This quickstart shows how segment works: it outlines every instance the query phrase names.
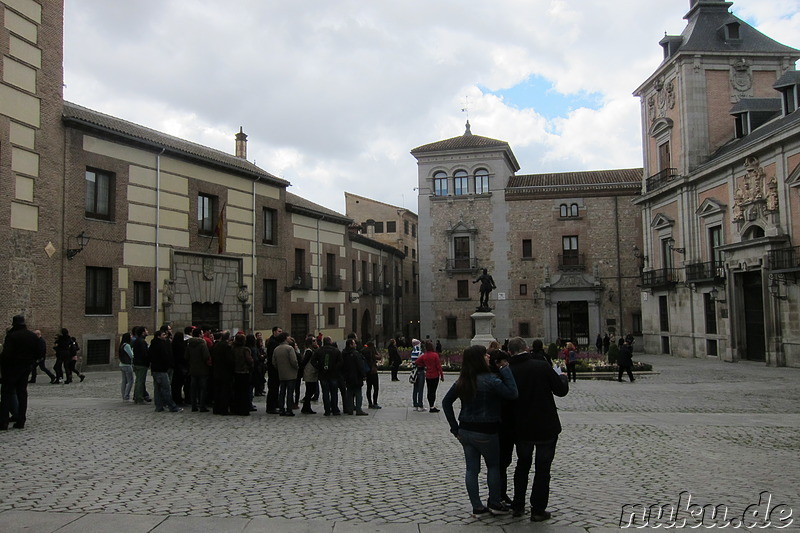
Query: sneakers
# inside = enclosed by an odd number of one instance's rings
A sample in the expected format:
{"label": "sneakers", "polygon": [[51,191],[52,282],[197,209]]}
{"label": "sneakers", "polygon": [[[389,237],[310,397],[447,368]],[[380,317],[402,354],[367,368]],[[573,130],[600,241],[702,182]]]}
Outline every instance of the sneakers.
{"label": "sneakers", "polygon": [[497,504],[490,503],[488,506],[489,512],[493,515],[503,515],[508,514],[511,512],[509,507],[505,503],[501,502]]}
{"label": "sneakers", "polygon": [[437,413],[441,411],[437,408],[433,407],[429,409],[430,414],[431,413]]}
{"label": "sneakers", "polygon": [[472,516],[476,518],[480,517],[480,516],[488,514],[490,512],[489,508],[484,506],[484,507],[477,509],[473,508],[472,512]]}
{"label": "sneakers", "polygon": [[542,511],[540,512],[532,512],[530,520],[533,522],[540,522],[545,521],[551,518],[551,513],[547,511]]}
{"label": "sneakers", "polygon": [[177,407],[170,409],[170,412],[177,413],[182,412],[183,410],[183,408]]}

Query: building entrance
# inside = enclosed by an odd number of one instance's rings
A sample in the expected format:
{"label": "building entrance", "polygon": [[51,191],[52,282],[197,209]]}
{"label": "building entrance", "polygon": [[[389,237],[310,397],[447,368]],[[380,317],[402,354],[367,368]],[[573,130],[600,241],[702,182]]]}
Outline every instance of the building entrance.
{"label": "building entrance", "polygon": [[744,306],[745,324],[746,360],[765,361],[766,349],[764,309],[763,299],[762,276],[760,271],[741,273]]}
{"label": "building entrance", "polygon": [[219,302],[214,303],[206,302],[194,302],[192,305],[192,319],[191,324],[198,326],[208,326],[212,331],[216,331],[220,329],[220,312],[221,306]]}
{"label": "building entrance", "polygon": [[561,339],[565,341],[570,340],[576,343],[580,347],[587,347],[589,344],[589,315],[588,302],[584,301],[569,301],[567,302],[558,302],[557,306],[558,326],[558,334]]}

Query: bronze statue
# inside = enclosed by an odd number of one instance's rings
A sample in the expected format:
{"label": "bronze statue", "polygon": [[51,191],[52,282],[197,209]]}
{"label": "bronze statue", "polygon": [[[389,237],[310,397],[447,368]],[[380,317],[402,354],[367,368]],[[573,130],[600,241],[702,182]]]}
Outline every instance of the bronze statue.
{"label": "bronze statue", "polygon": [[484,268],[481,275],[472,283],[481,283],[480,288],[480,301],[478,311],[486,311],[490,310],[488,305],[489,295],[492,290],[497,288],[491,275],[489,275],[487,269]]}

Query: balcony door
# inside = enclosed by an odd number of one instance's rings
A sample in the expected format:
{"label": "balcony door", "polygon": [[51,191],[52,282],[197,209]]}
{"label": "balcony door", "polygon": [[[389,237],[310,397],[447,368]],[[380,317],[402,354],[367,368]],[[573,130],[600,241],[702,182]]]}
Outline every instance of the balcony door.
{"label": "balcony door", "polygon": [[456,269],[470,269],[470,257],[471,253],[470,248],[470,236],[453,236],[454,256],[453,255],[454,263],[453,267]]}

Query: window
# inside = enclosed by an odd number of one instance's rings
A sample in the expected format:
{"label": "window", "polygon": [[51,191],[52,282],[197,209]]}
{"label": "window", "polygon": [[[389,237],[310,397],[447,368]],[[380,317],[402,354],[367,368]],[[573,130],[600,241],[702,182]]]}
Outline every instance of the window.
{"label": "window", "polygon": [[263,243],[273,245],[277,243],[277,210],[265,207],[263,210],[264,223],[263,234]]}
{"label": "window", "polygon": [[336,308],[334,307],[328,307],[327,310],[327,323],[330,327],[330,325],[335,325],[336,323]]}
{"label": "window", "polygon": [[569,205],[565,204],[561,204],[559,207],[559,216],[562,218],[579,217],[579,209],[578,204],[574,203]]}
{"label": "window", "polygon": [[[669,321],[668,302],[666,294],[659,296],[659,311],[660,329],[665,332],[669,331]],[[666,351],[662,353],[670,353]]]}
{"label": "window", "polygon": [[642,335],[642,313],[632,313],[632,335]]}
{"label": "window", "polygon": [[564,236],[562,239],[563,266],[578,266],[580,262],[578,243],[578,236]]}
{"label": "window", "polygon": [[356,261],[352,259],[351,264],[352,291],[355,292],[358,290],[357,280],[357,276]]}
{"label": "window", "polygon": [[532,258],[532,239],[523,239],[522,244],[522,258]]}
{"label": "window", "polygon": [[409,250],[408,246],[404,246],[404,253],[407,257],[408,256]]}
{"label": "window", "polygon": [[520,284],[519,288],[519,292],[520,296],[526,296],[528,292],[528,289],[527,284]]}
{"label": "window", "polygon": [[265,314],[273,314],[277,313],[277,279],[263,279],[263,305],[262,312]]}
{"label": "window", "polygon": [[404,220],[404,233],[405,235],[409,235],[409,222],[408,220]]}
{"label": "window", "polygon": [[377,233],[383,233],[384,231],[384,225],[383,221],[379,221],[381,222],[375,222],[374,227],[374,232]]}
{"label": "window", "polygon": [[454,253],[453,260],[453,269],[469,269],[471,264],[470,236],[459,236],[453,238]]}
{"label": "window", "polygon": [[324,287],[327,290],[341,290],[341,286],[336,261],[336,254],[332,253],[326,253],[326,268],[325,272],[326,276]]}
{"label": "window", "polygon": [[674,268],[673,255],[673,251],[670,245],[671,243],[670,238],[669,237],[661,239],[661,249],[663,268],[666,269],[670,269]]}
{"label": "window", "polygon": [[722,244],[722,230],[721,226],[716,226],[709,228],[709,257],[713,260],[715,269],[721,268],[723,261],[723,252],[719,249]]}
{"label": "window", "polygon": [[216,214],[217,202],[217,197],[201,193],[198,196],[198,233],[204,235],[213,235],[215,229],[217,216]]}
{"label": "window", "polygon": [[454,195],[467,195],[469,192],[468,184],[469,182],[468,176],[466,171],[461,170],[454,172]]}
{"label": "window", "polygon": [[434,174],[433,180],[434,188],[434,196],[447,196],[448,192],[447,183],[447,177],[445,173],[440,171]]}
{"label": "window", "polygon": [[480,169],[476,171],[474,181],[475,184],[474,189],[475,194],[483,194],[489,192],[489,172],[485,169]]}
{"label": "window", "polygon": [[412,259],[415,259],[416,257],[416,249],[412,249],[411,252],[412,250]]}
{"label": "window", "polygon": [[133,285],[134,291],[134,307],[151,307],[151,286],[150,282],[134,281]]}
{"label": "window", "polygon": [[396,233],[396,221],[387,221],[386,224],[386,232],[389,233]]}
{"label": "window", "polygon": [[448,339],[457,339],[457,317],[446,317],[446,335]]}
{"label": "window", "polygon": [[568,206],[565,204],[561,204],[560,207],[560,211],[559,215],[563,218],[568,216]]}
{"label": "window", "polygon": [[577,204],[575,203],[574,203],[570,205],[570,217],[578,217],[579,213],[579,209]]}
{"label": "window", "polygon": [[711,293],[709,292],[703,293],[705,322],[705,329],[707,334],[717,334],[716,302],[711,297]]}
{"label": "window", "polygon": [[469,280],[457,280],[457,299],[469,299]]}
{"label": "window", "polygon": [[519,336],[522,337],[529,337],[530,335],[530,324],[527,322],[523,322],[519,323]]}
{"label": "window", "polygon": [[405,294],[408,294],[409,292],[409,282],[408,280],[404,280],[404,290]]}
{"label": "window", "polygon": [[411,227],[411,235],[412,237],[416,237],[417,235],[417,230],[416,232],[417,227],[416,224],[412,224]]}
{"label": "window", "polygon": [[669,140],[658,145],[658,158],[659,172],[671,168],[671,152]]}
{"label": "window", "polygon": [[86,267],[85,313],[88,315],[108,315],[112,314],[112,268],[90,267]]}
{"label": "window", "polygon": [[86,341],[86,365],[106,365],[110,363],[111,345],[111,339],[92,339]]}
{"label": "window", "polygon": [[357,324],[358,326],[358,310],[354,308],[353,308],[351,312],[352,330],[353,331],[357,331],[358,329]]}
{"label": "window", "polygon": [[87,169],[85,175],[85,182],[86,186],[85,195],[85,217],[109,220],[111,219],[111,206],[112,200],[111,195],[113,180],[112,174],[96,170]]}

